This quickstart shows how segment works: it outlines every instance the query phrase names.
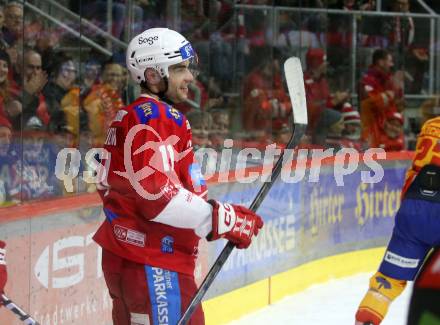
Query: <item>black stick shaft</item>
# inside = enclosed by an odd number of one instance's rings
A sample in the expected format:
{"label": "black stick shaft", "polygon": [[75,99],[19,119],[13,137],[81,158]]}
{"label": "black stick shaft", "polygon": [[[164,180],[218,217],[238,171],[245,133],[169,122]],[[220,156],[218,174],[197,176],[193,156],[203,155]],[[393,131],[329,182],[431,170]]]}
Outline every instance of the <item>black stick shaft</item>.
{"label": "black stick shaft", "polygon": [[[228,242],[216,260],[187,308],[185,312],[179,321],[177,325],[186,325],[196,308],[199,304],[219,272],[232,252],[235,246],[232,242]],[[270,189],[281,172],[284,154],[285,151],[283,151],[272,170],[271,179],[263,184],[250,206],[249,209],[255,212],[259,207]],[[285,149],[294,149],[299,143],[303,134],[304,134],[307,125],[303,124],[295,124],[293,133]]]}
{"label": "black stick shaft", "polygon": [[1,303],[8,309],[12,312],[17,315],[17,316],[24,324],[29,325],[41,325],[36,321],[28,314],[24,311],[5,295],[1,293],[0,299],[1,297]]}

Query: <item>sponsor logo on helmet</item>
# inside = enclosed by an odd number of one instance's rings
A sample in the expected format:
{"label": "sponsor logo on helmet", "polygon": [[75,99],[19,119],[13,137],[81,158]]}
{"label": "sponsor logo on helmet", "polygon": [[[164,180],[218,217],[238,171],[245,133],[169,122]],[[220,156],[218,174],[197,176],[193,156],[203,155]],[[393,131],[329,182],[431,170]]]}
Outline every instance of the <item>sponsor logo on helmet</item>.
{"label": "sponsor logo on helmet", "polygon": [[153,36],[145,38],[145,37],[140,36],[138,39],[138,44],[141,45],[146,43],[150,45],[151,45],[156,41],[158,40],[158,36]]}
{"label": "sponsor logo on helmet", "polygon": [[183,46],[179,49],[183,60],[187,60],[186,59],[196,56],[194,54],[194,51],[190,43],[187,44]]}

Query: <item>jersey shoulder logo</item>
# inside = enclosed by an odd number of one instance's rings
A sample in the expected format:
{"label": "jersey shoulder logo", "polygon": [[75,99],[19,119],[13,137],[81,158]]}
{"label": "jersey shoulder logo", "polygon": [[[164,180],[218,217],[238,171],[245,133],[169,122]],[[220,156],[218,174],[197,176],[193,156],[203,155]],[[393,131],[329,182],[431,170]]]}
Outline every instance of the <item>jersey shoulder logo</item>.
{"label": "jersey shoulder logo", "polygon": [[158,118],[159,116],[159,112],[158,105],[152,101],[147,101],[135,106],[135,110],[139,120],[142,124],[148,124],[151,119]]}
{"label": "jersey shoulder logo", "polygon": [[166,106],[166,114],[167,118],[171,119],[180,127],[182,126],[183,122],[183,114],[176,109],[170,106]]}
{"label": "jersey shoulder logo", "polygon": [[113,121],[114,122],[121,122],[125,116],[128,112],[125,110],[119,110],[116,115]]}

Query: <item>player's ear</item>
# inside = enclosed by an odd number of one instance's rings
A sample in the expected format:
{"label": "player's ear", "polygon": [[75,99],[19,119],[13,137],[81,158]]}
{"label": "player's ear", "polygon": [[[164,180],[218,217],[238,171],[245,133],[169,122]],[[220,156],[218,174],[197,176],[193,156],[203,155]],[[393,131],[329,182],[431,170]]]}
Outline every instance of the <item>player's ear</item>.
{"label": "player's ear", "polygon": [[152,68],[147,68],[144,73],[145,78],[146,82],[152,85],[158,85],[161,81],[162,79],[159,73],[159,72]]}

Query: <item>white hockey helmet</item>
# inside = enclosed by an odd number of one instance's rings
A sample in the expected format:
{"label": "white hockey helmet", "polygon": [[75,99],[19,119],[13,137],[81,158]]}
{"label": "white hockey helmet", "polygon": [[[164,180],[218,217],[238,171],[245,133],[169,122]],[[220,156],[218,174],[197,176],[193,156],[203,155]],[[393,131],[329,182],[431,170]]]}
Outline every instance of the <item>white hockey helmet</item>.
{"label": "white hockey helmet", "polygon": [[190,43],[179,33],[173,30],[166,28],[151,28],[134,37],[129,43],[126,54],[126,61],[127,67],[130,72],[132,78],[137,84],[145,81],[144,71],[148,68],[154,68],[163,77],[169,77],[168,68],[170,66],[188,60],[197,60],[196,55]]}

